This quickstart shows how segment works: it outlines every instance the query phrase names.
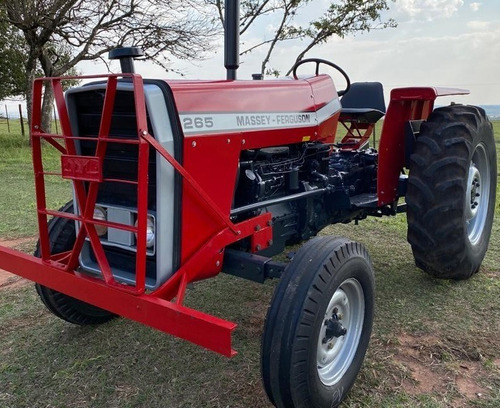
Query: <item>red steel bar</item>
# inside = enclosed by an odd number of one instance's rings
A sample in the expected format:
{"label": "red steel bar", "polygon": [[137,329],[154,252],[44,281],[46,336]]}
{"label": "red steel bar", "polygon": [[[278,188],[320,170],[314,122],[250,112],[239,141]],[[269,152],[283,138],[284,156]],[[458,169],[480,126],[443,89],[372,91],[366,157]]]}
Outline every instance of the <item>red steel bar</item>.
{"label": "red steel bar", "polygon": [[231,346],[231,334],[237,324],[152,296],[144,294],[138,296],[109,286],[101,281],[81,275],[64,273],[61,269],[32,256],[4,247],[0,247],[0,268],[7,270],[68,295],[82,300],[120,315],[189,341],[228,357],[233,357],[236,353]]}

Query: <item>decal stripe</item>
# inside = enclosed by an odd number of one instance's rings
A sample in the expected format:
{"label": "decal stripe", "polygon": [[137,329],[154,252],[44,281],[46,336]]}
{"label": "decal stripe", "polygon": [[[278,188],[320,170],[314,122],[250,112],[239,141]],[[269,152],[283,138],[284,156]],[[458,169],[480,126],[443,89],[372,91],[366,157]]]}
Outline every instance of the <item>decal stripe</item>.
{"label": "decal stripe", "polygon": [[340,99],[337,97],[321,108],[315,113],[317,113],[318,123],[320,124],[322,123],[331,117],[339,111],[341,110],[341,106]]}
{"label": "decal stripe", "polygon": [[220,113],[216,112],[210,113],[180,113],[179,115],[183,131],[185,135],[194,135],[232,132],[253,130],[307,127],[316,126],[328,119],[341,109],[340,100],[336,98],[317,111],[309,112],[230,112]]}

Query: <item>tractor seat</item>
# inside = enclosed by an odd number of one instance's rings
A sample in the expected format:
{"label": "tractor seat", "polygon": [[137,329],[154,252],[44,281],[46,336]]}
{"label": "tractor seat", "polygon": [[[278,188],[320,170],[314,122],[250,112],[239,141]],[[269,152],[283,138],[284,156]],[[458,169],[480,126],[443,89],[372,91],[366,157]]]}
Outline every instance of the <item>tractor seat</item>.
{"label": "tractor seat", "polygon": [[342,108],[341,113],[341,120],[353,122],[374,124],[385,115],[386,109],[382,84],[378,82],[359,82],[353,83],[347,93],[342,96],[341,101]]}

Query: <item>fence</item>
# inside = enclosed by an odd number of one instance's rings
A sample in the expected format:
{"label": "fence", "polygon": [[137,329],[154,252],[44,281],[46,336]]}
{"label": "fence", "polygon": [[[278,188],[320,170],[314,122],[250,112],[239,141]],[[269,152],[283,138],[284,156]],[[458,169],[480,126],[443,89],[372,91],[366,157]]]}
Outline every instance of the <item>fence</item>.
{"label": "fence", "polygon": [[[16,125],[19,124],[20,130],[22,136],[26,136],[29,131],[27,115],[25,105],[20,103],[16,108],[14,105],[4,105],[4,112],[0,112],[0,124],[1,128],[5,131],[5,126],[7,133],[11,133],[11,131],[18,133],[18,129],[14,130],[12,125]],[[53,125],[55,125],[55,134],[59,133],[59,125],[58,120],[55,109],[53,109]]]}

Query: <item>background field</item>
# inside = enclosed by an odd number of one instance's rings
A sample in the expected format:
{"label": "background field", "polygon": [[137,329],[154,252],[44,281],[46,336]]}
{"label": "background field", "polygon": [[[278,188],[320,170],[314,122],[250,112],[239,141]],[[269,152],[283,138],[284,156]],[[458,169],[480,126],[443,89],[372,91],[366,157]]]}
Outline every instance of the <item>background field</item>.
{"label": "background field", "polygon": [[[234,359],[228,359],[122,318],[98,327],[77,327],[63,322],[45,310],[31,285],[12,277],[0,289],[0,407],[269,407],[261,383],[259,370],[260,338],[266,311],[276,281],[260,285],[223,275],[197,285],[187,295],[187,304],[238,323],[233,346],[240,352]],[[343,235],[364,243],[370,252],[376,273],[376,318],[369,351],[360,375],[346,403],[345,407],[499,407],[500,400],[500,200],[499,196],[490,247],[480,273],[467,282],[438,281],[424,274],[414,266],[410,248],[406,240],[406,219],[404,213],[393,218],[369,219],[358,225],[338,225],[327,228],[321,233]],[[35,207],[30,153],[27,141],[15,133],[8,134],[0,128],[0,242],[31,252],[36,240]],[[71,198],[66,182],[55,179],[48,184],[50,205],[57,208]],[[56,166],[59,158],[49,152],[46,166]],[[500,122],[494,122],[498,150],[500,155]]]}

